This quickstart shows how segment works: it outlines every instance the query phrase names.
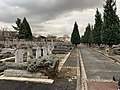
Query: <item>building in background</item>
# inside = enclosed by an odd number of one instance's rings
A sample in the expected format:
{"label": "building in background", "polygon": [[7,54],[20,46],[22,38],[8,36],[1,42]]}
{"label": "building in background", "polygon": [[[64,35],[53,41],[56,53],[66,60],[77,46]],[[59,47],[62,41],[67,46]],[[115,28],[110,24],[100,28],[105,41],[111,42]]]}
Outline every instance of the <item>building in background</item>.
{"label": "building in background", "polygon": [[70,38],[67,34],[65,35],[61,36],[63,37],[58,37],[57,40],[64,42],[70,42]]}

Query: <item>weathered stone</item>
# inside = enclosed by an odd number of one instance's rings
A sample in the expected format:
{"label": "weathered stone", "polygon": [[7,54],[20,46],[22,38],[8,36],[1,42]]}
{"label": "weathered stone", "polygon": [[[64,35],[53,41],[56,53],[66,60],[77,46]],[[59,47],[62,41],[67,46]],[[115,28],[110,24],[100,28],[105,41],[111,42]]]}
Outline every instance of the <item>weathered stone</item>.
{"label": "weathered stone", "polygon": [[9,63],[11,62],[7,63],[6,64],[7,69],[15,69],[22,70],[26,70],[27,66],[28,65],[24,62],[25,63]]}
{"label": "weathered stone", "polygon": [[33,78],[37,78],[48,79],[48,76],[44,76],[44,74],[40,73],[32,73],[25,70],[17,70],[9,69],[4,71],[4,76],[11,77],[24,77]]}
{"label": "weathered stone", "polygon": [[21,49],[17,50],[16,49],[15,56],[15,63],[22,63],[23,61],[23,53]]}

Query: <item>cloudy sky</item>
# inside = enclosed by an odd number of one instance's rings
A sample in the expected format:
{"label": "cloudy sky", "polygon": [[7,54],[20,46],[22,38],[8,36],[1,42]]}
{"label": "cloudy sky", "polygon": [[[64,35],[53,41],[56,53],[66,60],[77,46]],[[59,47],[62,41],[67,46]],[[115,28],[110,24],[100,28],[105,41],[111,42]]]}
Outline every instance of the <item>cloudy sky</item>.
{"label": "cloudy sky", "polygon": [[[72,33],[74,22],[77,21],[79,27],[79,31],[82,36],[88,23],[94,24],[94,17],[96,9],[97,8],[99,8],[101,13],[103,13],[103,8],[104,0],[0,0],[0,27],[6,27],[10,29],[8,30],[13,30],[11,26],[11,25],[15,25],[15,22],[16,18],[21,18],[26,17],[31,27],[32,31],[35,35],[43,35],[48,36],[46,35],[51,35],[64,36],[62,35],[67,34],[69,35]],[[117,0],[117,10],[117,12],[120,17],[120,5],[118,5],[119,2],[120,4],[120,0]]]}

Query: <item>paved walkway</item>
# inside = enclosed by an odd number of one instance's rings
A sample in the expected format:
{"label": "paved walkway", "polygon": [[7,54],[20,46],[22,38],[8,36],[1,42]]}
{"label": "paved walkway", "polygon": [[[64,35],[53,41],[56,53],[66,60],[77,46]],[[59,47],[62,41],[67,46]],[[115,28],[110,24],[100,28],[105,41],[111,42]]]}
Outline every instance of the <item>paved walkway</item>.
{"label": "paved walkway", "polygon": [[[86,51],[85,50],[87,47],[83,50],[84,53],[83,54],[84,56],[83,60],[84,60],[84,64],[86,64],[86,68],[87,68],[87,66],[89,66],[89,68],[87,69],[87,76],[88,76],[89,71],[91,71],[92,73],[91,73],[91,77],[94,77],[95,76],[96,72],[94,73],[95,70],[94,69],[97,69],[100,70],[100,67],[104,69],[101,69],[101,72],[103,72],[106,69],[106,67],[110,67],[107,69],[108,71],[107,72],[112,69],[111,68],[113,68],[113,64],[115,64],[115,62],[113,62],[113,60],[112,61],[107,58],[103,59],[102,56],[104,55],[103,53],[100,52],[101,54],[103,54],[103,55],[100,55],[100,56],[99,55],[96,55],[96,52],[93,51],[94,50],[88,49]],[[102,79],[100,79],[98,78],[98,79],[95,79],[93,78],[93,79],[89,79],[89,80],[87,80],[87,86],[88,86],[88,90],[117,90],[118,85],[117,84],[116,82],[114,82],[112,79],[111,80],[106,80],[108,76]],[[98,76],[102,76],[102,75],[109,75],[109,73],[104,74],[104,73],[102,74],[102,73],[98,73]],[[93,61],[96,60],[96,64],[94,64],[92,65]],[[119,73],[119,68],[114,68],[115,70],[118,70],[118,73]],[[107,59],[109,60],[109,63],[108,64],[106,62],[108,62],[108,61],[106,61]],[[94,56],[94,57],[89,57],[87,58],[87,56]],[[85,62],[85,59],[87,58],[87,62]],[[90,55],[91,53],[93,53],[93,55]],[[116,64],[117,66],[119,66],[119,64]],[[111,73],[114,73],[114,70]],[[96,57],[98,57],[97,60]],[[106,66],[105,66],[105,63],[106,63]],[[93,68],[90,68],[90,67],[93,67]],[[92,69],[93,69],[93,72],[92,72]],[[90,78],[89,76],[88,78]],[[103,56],[106,57],[106,56]],[[120,60],[120,59],[117,59]],[[87,52],[89,52],[87,53]],[[90,54],[88,55],[88,54]],[[107,57],[109,57],[107,56]],[[99,59],[101,59],[99,60]],[[112,63],[114,63],[112,64]],[[81,46],[82,47],[82,46]],[[88,50],[88,51],[87,51]],[[99,57],[98,56],[99,56]],[[89,63],[88,63],[89,62]],[[111,64],[112,64],[112,65]],[[97,66],[96,66],[97,65]],[[102,66],[102,67],[101,66]],[[115,66],[114,66],[115,67]],[[99,68],[98,67],[99,67]],[[105,67],[105,68],[104,67]],[[119,75],[119,74],[118,74]],[[112,76],[113,76],[113,75]]]}
{"label": "paved walkway", "polygon": [[73,49],[70,54],[63,66],[64,67],[73,67],[71,68],[77,67],[77,49]]}
{"label": "paved walkway", "polygon": [[89,89],[87,90],[117,90],[117,84],[112,82],[111,83],[107,82],[88,82],[88,87]]}
{"label": "paved walkway", "polygon": [[102,54],[115,61],[116,62],[120,63],[120,55],[115,55],[115,54],[111,56],[109,55],[104,51],[97,50],[99,49],[97,48],[91,48],[94,50]]}

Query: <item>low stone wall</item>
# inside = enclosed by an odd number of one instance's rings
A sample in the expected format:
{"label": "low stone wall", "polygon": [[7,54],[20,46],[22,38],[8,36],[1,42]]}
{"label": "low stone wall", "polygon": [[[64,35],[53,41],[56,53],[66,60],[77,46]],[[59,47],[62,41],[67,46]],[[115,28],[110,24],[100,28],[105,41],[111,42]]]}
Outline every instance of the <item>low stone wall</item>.
{"label": "low stone wall", "polygon": [[48,76],[44,76],[44,74],[40,73],[32,73],[25,70],[17,70],[9,69],[4,71],[4,76],[9,77],[24,77],[31,78],[35,78],[48,79]]}

